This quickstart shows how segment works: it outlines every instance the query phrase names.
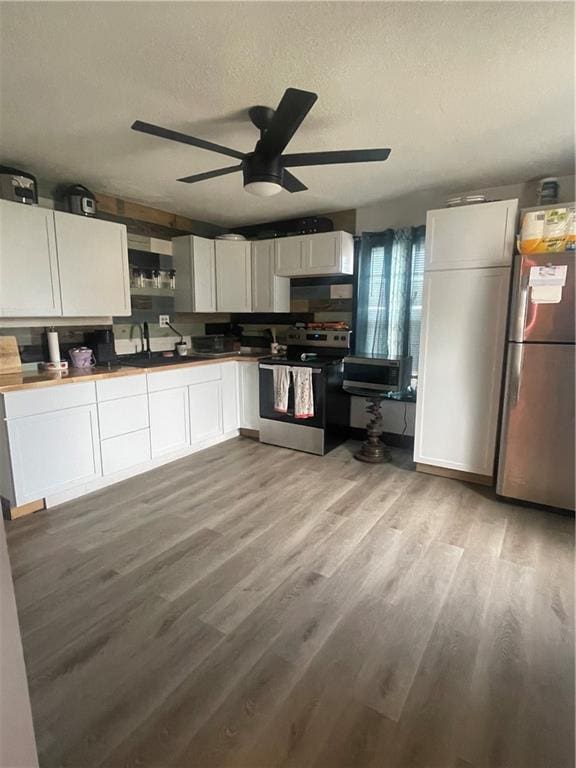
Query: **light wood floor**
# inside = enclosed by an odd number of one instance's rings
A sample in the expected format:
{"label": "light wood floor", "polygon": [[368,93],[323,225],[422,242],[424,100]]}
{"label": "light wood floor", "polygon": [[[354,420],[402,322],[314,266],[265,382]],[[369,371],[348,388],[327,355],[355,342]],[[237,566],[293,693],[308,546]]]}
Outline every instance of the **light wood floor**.
{"label": "light wood floor", "polygon": [[573,520],[562,515],[500,503],[488,489],[415,473],[407,452],[395,451],[392,465],[370,466],[354,461],[349,443],[323,459],[238,439],[87,497],[7,525],[42,768],[138,767],[317,768],[395,767],[460,768],[564,768],[573,765]]}

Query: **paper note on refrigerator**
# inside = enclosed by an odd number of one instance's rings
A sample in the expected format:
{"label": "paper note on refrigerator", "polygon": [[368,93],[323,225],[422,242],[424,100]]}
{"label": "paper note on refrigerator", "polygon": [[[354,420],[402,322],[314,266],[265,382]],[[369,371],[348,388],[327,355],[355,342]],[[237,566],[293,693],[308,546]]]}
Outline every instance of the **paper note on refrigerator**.
{"label": "paper note on refrigerator", "polygon": [[545,265],[531,267],[529,275],[529,285],[531,289],[531,302],[535,304],[554,303],[559,303],[562,298],[562,289],[566,282],[567,270],[567,265]]}

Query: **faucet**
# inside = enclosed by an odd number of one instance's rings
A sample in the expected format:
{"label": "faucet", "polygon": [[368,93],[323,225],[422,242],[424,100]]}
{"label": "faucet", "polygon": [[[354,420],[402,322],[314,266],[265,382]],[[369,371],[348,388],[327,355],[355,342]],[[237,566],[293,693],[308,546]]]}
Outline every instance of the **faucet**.
{"label": "faucet", "polygon": [[150,340],[149,327],[147,321],[142,324],[137,323],[130,326],[129,340],[133,340],[133,332],[136,327],[139,331],[141,348],[140,353],[149,357],[151,357]]}
{"label": "faucet", "polygon": [[151,352],[150,337],[149,326],[148,322],[143,322],[143,335],[146,342],[146,355],[149,359],[152,353]]}

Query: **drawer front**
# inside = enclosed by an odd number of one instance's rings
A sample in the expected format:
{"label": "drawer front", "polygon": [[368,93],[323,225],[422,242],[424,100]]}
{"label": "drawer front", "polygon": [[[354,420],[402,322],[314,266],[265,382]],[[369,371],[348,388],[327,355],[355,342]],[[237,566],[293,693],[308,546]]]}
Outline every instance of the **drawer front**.
{"label": "drawer front", "polygon": [[214,364],[195,367],[183,368],[176,370],[152,372],[148,373],[148,391],[153,392],[165,390],[213,380],[217,380],[221,378],[221,370],[219,364]]}
{"label": "drawer front", "polygon": [[103,476],[109,475],[151,460],[150,439],[150,432],[148,428],[138,431],[104,440],[101,444]]}
{"label": "drawer front", "polygon": [[83,383],[68,383],[30,390],[26,390],[6,393],[3,395],[7,419],[17,418],[45,413],[92,404],[96,402],[95,382],[85,382]]}
{"label": "drawer front", "polygon": [[132,376],[117,377],[96,382],[96,391],[98,403],[119,398],[147,394],[146,373]]}
{"label": "drawer front", "polygon": [[145,394],[132,397],[123,398],[104,402],[98,404],[98,410],[100,429],[100,435],[102,440],[148,428],[149,423],[148,398]]}

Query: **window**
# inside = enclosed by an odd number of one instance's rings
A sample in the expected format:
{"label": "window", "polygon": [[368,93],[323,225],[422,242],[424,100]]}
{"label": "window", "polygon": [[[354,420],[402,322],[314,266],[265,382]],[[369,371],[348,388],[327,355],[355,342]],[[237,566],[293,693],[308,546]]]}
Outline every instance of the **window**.
{"label": "window", "polygon": [[379,233],[367,233],[363,236],[358,259],[358,268],[355,313],[355,345],[357,354],[376,354],[389,357],[411,355],[413,363],[413,376],[417,376],[422,303],[425,227],[419,227]]}

